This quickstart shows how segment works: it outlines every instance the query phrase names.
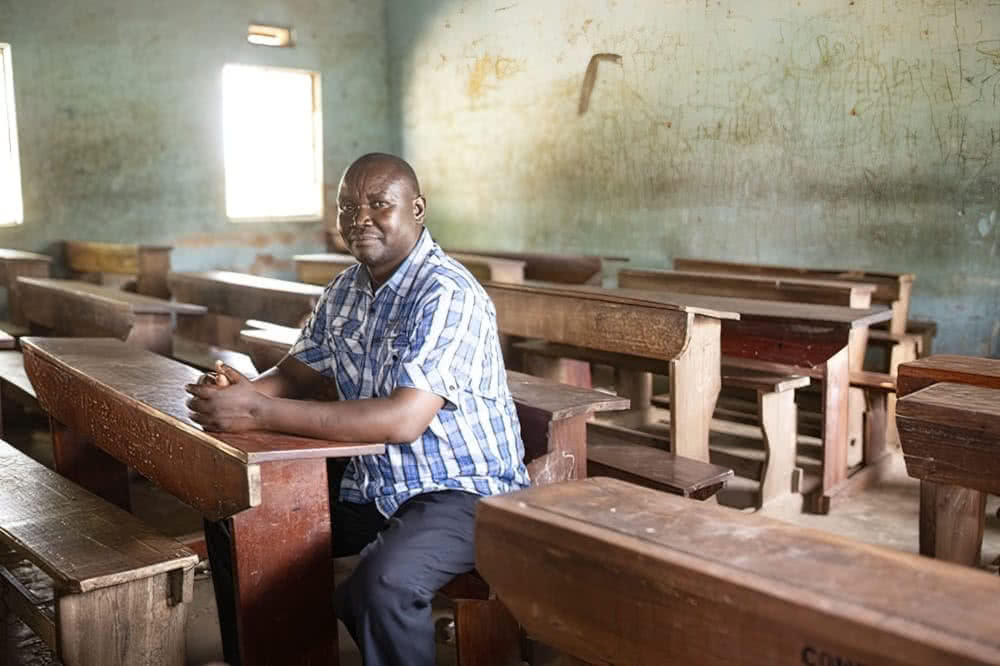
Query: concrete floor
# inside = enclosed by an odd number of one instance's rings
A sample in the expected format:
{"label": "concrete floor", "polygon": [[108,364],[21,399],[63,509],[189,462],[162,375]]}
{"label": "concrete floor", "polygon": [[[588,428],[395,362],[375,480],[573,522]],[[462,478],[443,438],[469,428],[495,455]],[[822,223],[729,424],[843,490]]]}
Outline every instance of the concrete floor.
{"label": "concrete floor", "polygon": [[[799,525],[820,529],[869,543],[914,553],[918,552],[918,483],[906,475],[901,456],[897,454],[894,464],[882,483],[836,507],[829,516],[802,515],[792,504],[767,508],[764,514]],[[189,606],[186,638],[188,665],[197,666],[220,662],[222,658],[214,596],[209,575],[206,570],[196,576],[194,600]],[[201,521],[186,507],[170,500],[144,482],[134,485],[133,500],[140,515],[166,533],[184,534]],[[11,666],[41,666],[56,663],[40,641],[25,627],[12,623],[8,628]],[[991,496],[988,504],[986,530],[982,553],[982,567],[996,574],[1000,555],[1000,521],[997,517],[1000,499]],[[51,451],[43,431],[34,431],[15,443],[46,463]],[[360,655],[343,626],[338,624],[342,665],[347,666],[361,665]],[[439,648],[438,666],[455,664],[454,650],[442,644]],[[350,559],[337,562],[336,569],[338,579],[349,573],[352,563]]]}

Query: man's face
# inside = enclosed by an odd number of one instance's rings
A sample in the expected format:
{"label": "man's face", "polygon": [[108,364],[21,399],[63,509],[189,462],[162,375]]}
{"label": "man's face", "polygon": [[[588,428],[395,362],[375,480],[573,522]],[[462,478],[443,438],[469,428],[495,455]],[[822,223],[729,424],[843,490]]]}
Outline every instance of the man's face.
{"label": "man's face", "polygon": [[368,267],[373,278],[380,283],[385,281],[406,257],[415,244],[422,229],[424,206],[423,200],[391,164],[376,161],[354,166],[343,176],[338,195],[338,228],[351,254]]}

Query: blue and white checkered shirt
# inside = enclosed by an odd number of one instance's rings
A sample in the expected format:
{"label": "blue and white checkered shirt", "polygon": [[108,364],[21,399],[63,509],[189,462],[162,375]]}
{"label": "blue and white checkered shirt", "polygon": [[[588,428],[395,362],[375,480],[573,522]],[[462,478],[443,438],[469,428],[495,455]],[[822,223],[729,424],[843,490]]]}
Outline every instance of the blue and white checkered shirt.
{"label": "blue and white checkered shirt", "polygon": [[456,488],[484,496],[512,491],[529,485],[519,423],[507,383],[498,335],[495,309],[485,290],[463,266],[446,255],[424,229],[415,247],[389,280],[373,293],[369,273],[360,263],[344,271],[329,284],[290,353],[317,371],[335,378],[341,399],[350,400],[389,396],[396,387],[411,387],[440,395],[446,402],[419,439],[405,443],[387,443],[385,454],[353,457],[341,482],[340,499],[358,504],[375,501],[379,511],[388,518],[404,502],[417,494]]}

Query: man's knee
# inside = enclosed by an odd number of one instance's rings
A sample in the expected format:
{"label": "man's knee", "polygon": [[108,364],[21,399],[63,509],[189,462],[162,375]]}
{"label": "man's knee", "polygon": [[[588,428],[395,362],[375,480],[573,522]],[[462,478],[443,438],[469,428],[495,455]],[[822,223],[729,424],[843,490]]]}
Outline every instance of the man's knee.
{"label": "man's knee", "polygon": [[345,622],[365,616],[371,618],[404,613],[410,610],[419,610],[428,607],[433,596],[433,591],[426,590],[410,581],[394,575],[390,572],[378,571],[375,567],[365,566],[363,562],[335,591],[335,609],[338,616]]}

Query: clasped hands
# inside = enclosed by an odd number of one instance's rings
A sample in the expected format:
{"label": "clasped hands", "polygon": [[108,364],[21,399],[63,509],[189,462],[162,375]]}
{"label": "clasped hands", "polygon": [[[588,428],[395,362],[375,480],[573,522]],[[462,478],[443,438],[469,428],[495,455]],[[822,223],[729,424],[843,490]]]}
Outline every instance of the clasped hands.
{"label": "clasped hands", "polygon": [[221,432],[240,432],[262,429],[259,410],[268,397],[255,389],[253,383],[241,373],[217,360],[216,371],[203,374],[196,384],[186,384],[185,389],[192,396],[186,403],[192,412],[191,419],[202,426],[206,431]]}

